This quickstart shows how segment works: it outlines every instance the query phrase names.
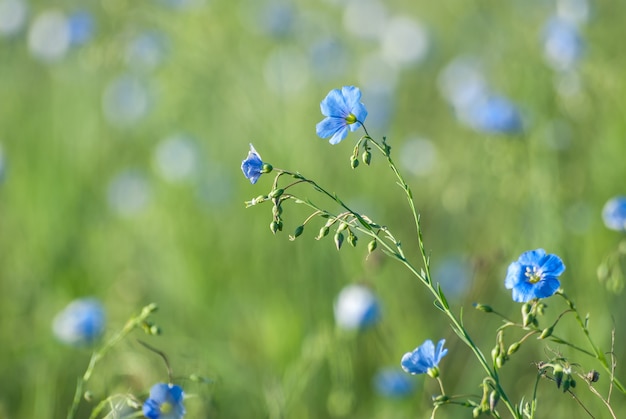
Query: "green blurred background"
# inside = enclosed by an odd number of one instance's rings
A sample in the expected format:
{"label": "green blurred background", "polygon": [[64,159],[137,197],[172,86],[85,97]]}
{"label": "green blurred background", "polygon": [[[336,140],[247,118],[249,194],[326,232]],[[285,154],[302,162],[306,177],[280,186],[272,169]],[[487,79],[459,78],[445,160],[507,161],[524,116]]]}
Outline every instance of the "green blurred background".
{"label": "green blurred background", "polygon": [[[334,147],[315,135],[320,101],[331,88],[356,84],[369,111],[367,126],[373,137],[386,136],[414,192],[436,281],[440,281],[479,347],[489,354],[500,321],[470,308],[473,301],[487,303],[514,317],[520,312],[502,283],[508,266],[523,251],[540,247],[561,256],[567,267],[561,285],[583,313],[589,312],[592,337],[609,352],[613,327],[616,331],[617,375],[626,381],[623,294],[609,292],[596,278],[596,268],[622,237],[603,226],[600,209],[608,199],[625,191],[626,56],[623,50],[625,4],[513,0],[467,2],[202,0],[59,2],[0,0],[0,135],[2,180],[0,193],[0,418],[64,418],[78,377],[87,368],[89,350],[64,347],[51,332],[52,317],[75,297],[95,296],[105,303],[109,336],[150,301],[160,305],[154,319],[164,332],[160,337],[134,336],[120,343],[96,369],[90,388],[98,399],[114,393],[131,393],[142,399],[153,383],[168,380],[163,361],[135,341],[140,338],[168,354],[176,378],[198,374],[212,379],[211,385],[179,380],[188,395],[188,417],[256,418],[415,418],[428,417],[436,383],[419,376],[412,396],[390,399],[376,393],[371,382],[379,367],[398,366],[401,356],[427,339],[446,338],[450,352],[440,366],[448,393],[478,394],[482,373],[414,277],[379,252],[366,259],[365,243],[335,251],[331,239],[316,241],[310,228],[294,243],[286,237],[307,215],[299,208],[285,207],[285,232],[272,236],[270,206],[246,209],[242,202],[270,191],[270,175],[251,186],[239,169],[251,141],[264,159],[277,167],[304,173],[395,232],[417,264],[418,252],[406,201],[382,158],[374,154],[372,167],[348,167],[356,133]],[[488,86],[515,104],[523,121],[523,133],[487,133],[463,122],[446,99],[443,73],[458,56],[474,57]],[[361,333],[342,333],[334,326],[333,303],[341,288],[355,282],[367,282],[379,297],[383,316],[376,326]],[[530,396],[538,362],[561,352],[585,371],[599,366],[591,359],[554,344],[530,342],[502,372],[504,382],[516,399]],[[546,22],[557,13],[574,21],[584,46],[574,68],[558,69],[546,62],[542,35]],[[539,396],[540,418],[586,417],[579,404],[545,380]],[[597,418],[610,416],[582,382],[576,392]],[[583,336],[567,315],[559,334],[584,345]],[[438,411],[439,418],[471,417],[470,410],[452,406]],[[612,401],[617,415],[626,413],[624,396],[614,392]],[[566,308],[555,298],[548,300],[550,319]],[[609,385],[605,372],[596,386],[605,396]],[[78,417],[88,417],[92,404],[83,401]],[[318,193],[305,189],[301,194],[322,203]]]}

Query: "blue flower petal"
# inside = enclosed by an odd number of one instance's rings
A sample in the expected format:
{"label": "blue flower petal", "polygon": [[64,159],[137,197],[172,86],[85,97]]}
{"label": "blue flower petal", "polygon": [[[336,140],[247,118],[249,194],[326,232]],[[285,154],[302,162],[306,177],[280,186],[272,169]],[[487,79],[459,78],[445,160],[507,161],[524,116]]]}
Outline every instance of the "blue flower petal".
{"label": "blue flower petal", "polygon": [[432,340],[427,340],[412,352],[406,353],[401,360],[401,367],[407,372],[411,374],[420,374],[427,373],[431,368],[436,368],[441,360],[447,353],[447,349],[443,349],[444,341],[443,339],[438,342],[436,350]]}
{"label": "blue flower petal", "polygon": [[534,299],[541,298],[546,298],[552,296],[560,287],[558,276],[565,271],[565,266],[560,258],[556,255],[548,254],[542,248],[525,252],[517,259],[519,260],[509,265],[505,279],[505,287],[512,290],[512,297],[515,302],[527,302]]}
{"label": "blue flower petal", "polygon": [[345,99],[340,90],[336,89],[332,89],[326,97],[320,104],[321,111],[323,115],[342,119],[349,115],[349,108],[346,103]]}
{"label": "blue flower petal", "polygon": [[339,131],[345,129],[346,125],[345,120],[339,118],[331,117],[327,117],[316,125],[316,129],[317,135],[322,138],[326,138],[335,135]]}
{"label": "blue flower petal", "polygon": [[258,180],[262,173],[261,171],[264,164],[259,155],[250,143],[250,150],[246,159],[242,161],[241,168],[246,178],[248,178],[252,184],[255,184]]}
{"label": "blue flower petal", "polygon": [[551,254],[542,260],[542,270],[546,275],[557,276],[561,274],[565,271],[565,266],[560,258],[556,255]]}
{"label": "blue flower petal", "polygon": [[542,258],[546,256],[545,250],[540,248],[535,250],[525,252],[519,257],[518,262],[523,265],[533,266],[537,265]]}

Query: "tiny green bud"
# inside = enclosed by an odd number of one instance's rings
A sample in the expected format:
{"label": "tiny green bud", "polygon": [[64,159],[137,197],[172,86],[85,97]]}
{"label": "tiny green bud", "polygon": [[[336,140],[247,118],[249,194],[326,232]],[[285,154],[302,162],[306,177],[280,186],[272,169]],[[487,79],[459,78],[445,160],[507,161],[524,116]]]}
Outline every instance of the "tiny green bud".
{"label": "tiny green bud", "polygon": [[158,307],[156,303],[150,303],[149,305],[145,306],[142,310],[142,316],[144,316],[144,317],[156,311],[157,311]]}
{"label": "tiny green bud", "polygon": [[511,355],[515,353],[520,348],[521,344],[520,342],[517,342],[510,345],[507,351],[507,355]]}
{"label": "tiny green bud", "polygon": [[496,345],[491,351],[492,361],[493,359],[494,363],[501,353],[501,350],[500,345]]}
{"label": "tiny green bud", "polygon": [[356,247],[358,239],[359,238],[355,235],[350,231],[349,230],[348,240],[349,244],[353,247]]}
{"label": "tiny green bud", "polygon": [[284,189],[280,188],[272,191],[269,195],[270,198],[277,198],[281,196],[284,192]]}
{"label": "tiny green bud", "polygon": [[261,173],[265,174],[269,173],[273,170],[273,166],[271,164],[265,163],[264,163],[261,169]]}
{"label": "tiny green bud", "polygon": [[87,402],[92,402],[94,398],[94,394],[92,391],[88,390],[86,391],[85,392],[83,396],[84,398]]}
{"label": "tiny green bud", "polygon": [[595,370],[591,370],[586,376],[587,381],[592,382],[596,382],[599,380],[600,374],[599,372]]}
{"label": "tiny green bud", "polygon": [[558,389],[561,385],[563,381],[563,379],[564,371],[562,366],[557,364],[553,368],[553,370],[554,378]]}
{"label": "tiny green bud", "polygon": [[476,406],[472,411],[472,416],[473,418],[477,418],[482,414],[482,410],[480,406]]}
{"label": "tiny green bud", "polygon": [[359,164],[359,160],[355,156],[351,156],[350,162],[351,166],[352,170],[353,169],[357,168]]}
{"label": "tiny green bud", "polygon": [[363,162],[367,165],[370,165],[371,161],[371,153],[369,150],[365,150],[362,155]]}
{"label": "tiny green bud", "polygon": [[344,236],[343,233],[339,232],[337,232],[334,237],[334,240],[337,250],[340,250],[344,240]]}
{"label": "tiny green bud", "polygon": [[491,412],[495,411],[495,408],[500,398],[500,397],[499,393],[494,390],[494,391],[491,392],[489,398],[489,408]]}
{"label": "tiny green bud", "polygon": [[522,306],[521,310],[522,314],[524,317],[529,315],[531,311],[532,305],[529,303],[524,303]]}
{"label": "tiny green bud", "polygon": [[303,233],[304,229],[304,225],[300,225],[295,229],[293,237],[295,238],[300,236]]}
{"label": "tiny green bud", "polygon": [[439,395],[433,398],[433,402],[436,404],[443,404],[449,401],[449,396],[445,395]]}
{"label": "tiny green bud", "polygon": [[552,326],[545,328],[541,333],[538,339],[544,339],[552,335],[553,331],[553,327]]}
{"label": "tiny green bud", "polygon": [[149,329],[149,334],[154,336],[158,336],[162,334],[160,327],[156,325],[152,325]]}
{"label": "tiny green bud", "polygon": [[327,226],[323,226],[320,230],[316,239],[319,240],[329,234],[329,227]]}
{"label": "tiny green bud", "polygon": [[282,229],[282,227],[280,221],[277,221],[275,220],[270,223],[270,230],[271,230],[273,234],[275,234]]}
{"label": "tiny green bud", "polygon": [[373,240],[368,243],[368,252],[371,253],[377,248],[377,240]]}
{"label": "tiny green bud", "polygon": [[283,211],[282,206],[280,205],[275,205],[272,210],[274,218],[279,218]]}
{"label": "tiny green bud", "polygon": [[479,303],[474,303],[473,305],[477,310],[485,312],[485,313],[489,313],[493,312],[493,310],[491,306],[486,305]]}
{"label": "tiny green bud", "polygon": [[502,355],[499,355],[496,359],[496,366],[501,369],[504,365],[506,361],[506,357]]}

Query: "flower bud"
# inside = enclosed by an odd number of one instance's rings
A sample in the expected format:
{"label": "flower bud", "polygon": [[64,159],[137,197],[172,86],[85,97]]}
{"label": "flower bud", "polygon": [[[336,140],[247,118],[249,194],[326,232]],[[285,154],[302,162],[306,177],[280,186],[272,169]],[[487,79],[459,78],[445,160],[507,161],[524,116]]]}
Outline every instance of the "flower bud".
{"label": "flower bud", "polygon": [[489,313],[493,312],[493,310],[491,306],[486,305],[479,303],[474,303],[473,305],[477,310],[485,312],[485,313]]}
{"label": "flower bud", "polygon": [[334,240],[337,250],[340,250],[344,240],[344,236],[343,233],[339,232],[337,232],[334,237]]}
{"label": "flower bud", "polygon": [[499,355],[496,359],[496,366],[500,369],[502,368],[506,361],[506,357],[502,355]]}
{"label": "flower bud", "polygon": [[539,339],[544,339],[552,335],[553,331],[553,327],[551,326],[552,327],[545,328],[541,333],[539,337]]}
{"label": "flower bud", "polygon": [[272,191],[269,195],[269,197],[273,199],[273,198],[277,198],[281,196],[284,192],[284,189],[280,188]]}
{"label": "flower bud", "polygon": [[494,363],[499,356],[501,352],[500,345],[496,345],[491,351],[492,361],[493,359]]}
{"label": "flower bud", "polygon": [[275,234],[278,233],[277,232],[282,230],[282,222],[279,220],[275,220],[270,223],[270,229],[274,235]]}
{"label": "flower bud", "polygon": [[515,353],[520,348],[521,344],[520,342],[517,342],[510,345],[507,351],[507,355],[511,355]]}
{"label": "flower bud", "polygon": [[377,240],[373,240],[368,243],[368,253],[372,253],[377,247]]}
{"label": "flower bud", "polygon": [[274,218],[279,218],[283,211],[281,205],[275,205],[272,210]]}
{"label": "flower bud", "polygon": [[316,236],[316,240],[319,240],[328,235],[329,231],[329,227],[327,226],[323,226],[320,230],[318,234],[318,236]]}
{"label": "flower bud", "polygon": [[555,383],[556,381],[557,388],[561,388],[560,387],[563,381],[564,371],[562,366],[560,365],[555,365],[553,368],[553,372]]}
{"label": "flower bud", "polygon": [[595,382],[599,381],[600,374],[599,372],[595,370],[591,370],[586,376],[587,381],[591,382]]}
{"label": "flower bud", "polygon": [[355,156],[351,156],[350,162],[351,166],[352,170],[353,169],[357,168],[359,164],[359,160]]}
{"label": "flower bud", "polygon": [[472,411],[472,417],[475,418],[480,418],[478,417],[482,414],[482,410],[480,406],[476,406]]}
{"label": "flower bud", "polygon": [[356,247],[358,239],[359,238],[355,235],[350,231],[349,230],[348,240],[349,244],[353,247]]}
{"label": "flower bud", "polygon": [[500,397],[499,393],[494,390],[494,391],[491,392],[489,398],[489,408],[491,412],[495,411],[495,408],[500,398]]}
{"label": "flower bud", "polygon": [[367,165],[370,165],[371,161],[371,153],[369,150],[365,150],[362,155],[363,162]]}
{"label": "flower bud", "polygon": [[300,236],[303,233],[304,229],[304,225],[300,225],[295,229],[293,237],[295,238]]}

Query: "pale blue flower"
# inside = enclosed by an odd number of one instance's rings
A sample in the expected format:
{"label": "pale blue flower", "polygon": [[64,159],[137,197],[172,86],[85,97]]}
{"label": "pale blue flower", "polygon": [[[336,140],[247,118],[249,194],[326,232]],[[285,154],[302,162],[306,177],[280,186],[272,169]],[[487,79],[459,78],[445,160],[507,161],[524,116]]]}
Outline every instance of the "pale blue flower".
{"label": "pale blue flower", "polygon": [[144,416],[150,419],[182,419],[186,412],[183,404],[184,394],[180,386],[172,384],[158,383],[151,388],[149,397],[143,405],[143,412]]}
{"label": "pale blue flower", "polygon": [[414,375],[427,373],[433,377],[438,376],[438,366],[441,360],[447,353],[449,349],[444,349],[445,339],[441,339],[438,343],[436,347],[431,340],[426,340],[421,346],[417,347],[414,351],[406,353],[402,358],[401,363],[402,368],[407,372]]}
{"label": "pale blue flower", "polygon": [[626,231],[626,196],[618,196],[609,200],[603,207],[602,214],[603,221],[607,228],[617,231]]}
{"label": "pale blue flower", "polygon": [[401,369],[393,367],[395,368],[385,368],[378,371],[373,379],[373,385],[378,394],[387,397],[397,398],[404,397],[412,393],[415,387],[415,382],[412,377],[406,374]]}
{"label": "pale blue flower", "polygon": [[507,289],[512,289],[512,297],[515,302],[527,302],[534,299],[551,297],[560,287],[558,276],[564,272],[565,266],[560,258],[553,254],[548,254],[542,249],[536,249],[522,254],[517,261],[510,264],[508,268],[507,275],[505,279],[505,285]]}
{"label": "pale blue flower", "polygon": [[360,102],[361,92],[359,88],[352,86],[344,86],[341,90],[337,89],[331,90],[320,105],[321,113],[327,117],[316,125],[317,135],[323,138],[330,138],[329,142],[332,144],[337,144],[347,136],[348,130],[354,131],[360,127],[367,117],[367,111],[364,105]]}
{"label": "pale blue flower", "polygon": [[74,346],[82,346],[91,344],[101,337],[104,331],[105,325],[105,311],[100,301],[94,298],[81,298],[73,301],[54,317],[53,322],[53,331],[55,336],[62,342]]}
{"label": "pale blue flower", "polygon": [[376,296],[369,287],[358,284],[352,284],[343,288],[337,298],[334,308],[335,319],[338,326],[345,330],[352,330],[363,329],[376,323],[380,317],[380,308],[378,300]]}

